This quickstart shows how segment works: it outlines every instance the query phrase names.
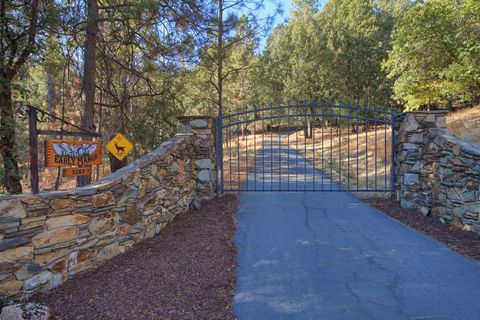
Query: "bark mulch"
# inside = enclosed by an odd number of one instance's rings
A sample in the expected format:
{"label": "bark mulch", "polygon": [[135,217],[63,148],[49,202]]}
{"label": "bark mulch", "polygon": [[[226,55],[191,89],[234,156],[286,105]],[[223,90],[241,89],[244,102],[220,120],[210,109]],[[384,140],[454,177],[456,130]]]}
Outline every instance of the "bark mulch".
{"label": "bark mulch", "polygon": [[238,202],[236,195],[227,195],[202,204],[201,210],[180,214],[156,236],[136,246],[125,254],[117,256],[95,270],[81,275],[48,293],[40,295],[34,298],[48,305],[54,314],[64,320],[75,319],[89,320],[96,319],[143,319],[223,319],[235,319],[232,308],[232,302],[236,278],[235,216]]}
{"label": "bark mulch", "polygon": [[397,200],[391,199],[364,199],[364,201],[381,211],[424,234],[445,244],[455,251],[461,254],[480,261],[480,235],[476,233],[462,230],[450,224],[442,224],[437,218],[430,216],[424,216],[419,210],[402,208]]}

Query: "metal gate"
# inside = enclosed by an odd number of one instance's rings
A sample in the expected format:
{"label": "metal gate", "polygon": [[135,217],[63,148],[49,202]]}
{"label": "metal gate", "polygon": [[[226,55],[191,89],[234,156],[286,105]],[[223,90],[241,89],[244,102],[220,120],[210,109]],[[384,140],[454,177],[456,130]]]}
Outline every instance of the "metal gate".
{"label": "metal gate", "polygon": [[316,103],[255,108],[215,118],[216,136],[216,148],[217,188],[219,192],[252,191],[279,191],[283,192],[306,191],[344,191],[367,192],[393,192],[393,125],[395,114],[386,108],[382,108]]}

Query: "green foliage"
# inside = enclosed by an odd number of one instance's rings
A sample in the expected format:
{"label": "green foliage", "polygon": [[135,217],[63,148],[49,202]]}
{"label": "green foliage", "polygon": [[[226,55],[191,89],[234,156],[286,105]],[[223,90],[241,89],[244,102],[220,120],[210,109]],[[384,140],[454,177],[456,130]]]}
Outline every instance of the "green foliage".
{"label": "green foliage", "polygon": [[475,0],[432,0],[424,2],[417,2],[399,21],[393,36],[393,47],[384,66],[389,73],[390,78],[395,79],[394,90],[394,96],[398,101],[405,102],[406,110],[414,110],[427,107],[443,107],[455,102],[467,103],[478,99],[480,92],[480,35],[478,31],[480,26],[480,2]]}

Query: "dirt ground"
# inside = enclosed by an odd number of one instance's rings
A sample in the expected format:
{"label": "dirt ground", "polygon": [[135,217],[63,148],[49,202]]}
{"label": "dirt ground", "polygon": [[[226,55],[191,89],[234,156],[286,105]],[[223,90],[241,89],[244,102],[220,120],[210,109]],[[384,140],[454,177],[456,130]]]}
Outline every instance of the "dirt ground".
{"label": "dirt ground", "polygon": [[419,211],[400,207],[399,202],[392,199],[364,199],[365,202],[403,223],[430,237],[435,239],[445,244],[455,251],[461,254],[480,261],[480,235],[476,233],[462,230],[448,224],[443,224],[436,218],[428,216],[426,217]]}
{"label": "dirt ground", "polygon": [[131,250],[114,258],[95,270],[68,281],[60,287],[47,294],[38,295],[35,299],[47,304],[51,309],[53,314],[64,320],[77,319],[87,320],[100,319],[143,319],[176,319],[235,319],[232,309],[232,302],[236,278],[235,215],[239,198],[234,195],[227,195],[202,204],[201,210],[181,214],[156,236],[136,246]]}

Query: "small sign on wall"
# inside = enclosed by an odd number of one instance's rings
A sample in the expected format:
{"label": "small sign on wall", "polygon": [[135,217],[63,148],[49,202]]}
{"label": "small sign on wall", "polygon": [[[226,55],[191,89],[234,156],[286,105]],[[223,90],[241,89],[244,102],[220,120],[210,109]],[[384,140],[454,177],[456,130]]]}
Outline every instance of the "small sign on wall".
{"label": "small sign on wall", "polygon": [[100,141],[86,141],[64,140],[45,140],[45,165],[48,167],[53,167],[86,166],[102,164],[102,150]]}
{"label": "small sign on wall", "polygon": [[63,168],[62,173],[63,171],[63,177],[67,177],[86,176],[91,176],[92,172],[92,171],[91,167],[82,167],[74,168],[70,167],[68,168]]}
{"label": "small sign on wall", "polygon": [[120,132],[116,135],[107,143],[106,148],[114,157],[121,161],[122,160],[131,152],[133,148],[133,144],[123,135]]}

